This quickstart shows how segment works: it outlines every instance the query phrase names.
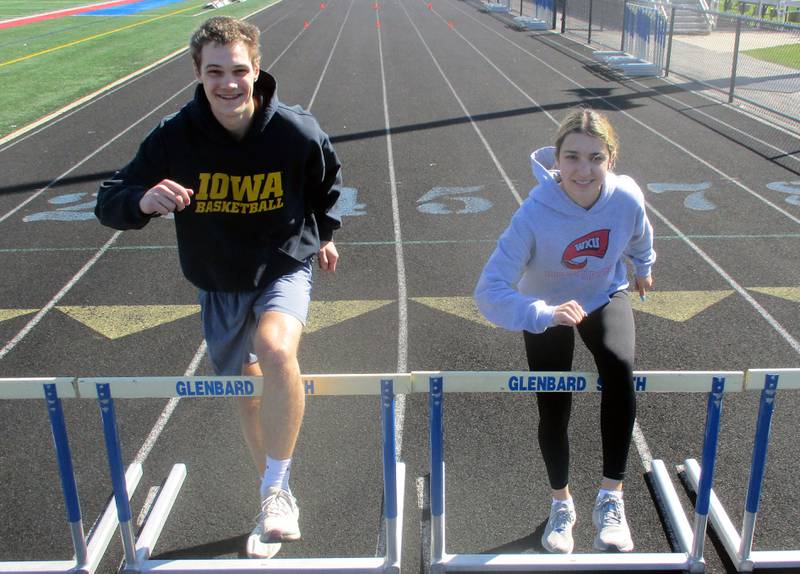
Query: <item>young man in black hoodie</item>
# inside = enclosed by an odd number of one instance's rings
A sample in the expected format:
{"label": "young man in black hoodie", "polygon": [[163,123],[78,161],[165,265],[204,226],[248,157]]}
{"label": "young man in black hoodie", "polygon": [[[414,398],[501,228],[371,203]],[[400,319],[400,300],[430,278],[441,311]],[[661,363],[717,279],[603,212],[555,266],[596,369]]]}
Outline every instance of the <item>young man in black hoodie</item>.
{"label": "young man in black hoodie", "polygon": [[133,160],[100,187],[95,213],[102,224],[118,229],[140,229],[156,216],[174,215],[180,262],[185,277],[198,288],[204,334],[212,364],[218,375],[264,375],[264,396],[238,400],[242,433],[261,475],[261,513],[247,544],[250,557],[269,558],[277,552],[281,542],[300,539],[298,506],[288,487],[290,462],[303,417],[305,397],[296,353],[308,310],[312,278],[311,259],[317,254],[321,269],[334,272],[339,257],[331,236],[341,221],[331,210],[339,198],[340,164],[328,138],[311,114],[298,107],[287,107],[277,99],[275,78],[260,69],[259,30],[249,23],[229,17],[213,17],[201,25],[191,37],[190,50],[198,83],[193,99],[178,112],[166,118],[146,137]]}

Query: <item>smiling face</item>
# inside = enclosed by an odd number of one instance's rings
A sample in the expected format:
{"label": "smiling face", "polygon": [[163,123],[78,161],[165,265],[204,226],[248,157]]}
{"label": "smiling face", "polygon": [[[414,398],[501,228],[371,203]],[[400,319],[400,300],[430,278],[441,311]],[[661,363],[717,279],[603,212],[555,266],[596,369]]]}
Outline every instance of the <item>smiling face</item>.
{"label": "smiling face", "polygon": [[556,166],[560,171],[560,186],[574,202],[588,210],[598,199],[607,173],[613,165],[613,158],[609,151],[607,144],[601,138],[577,132],[573,132],[566,135],[562,142],[558,153]]}
{"label": "smiling face", "polygon": [[220,123],[237,137],[241,138],[247,131],[255,111],[255,103],[253,95],[253,87],[259,72],[258,64],[254,64],[248,49],[243,42],[238,41],[230,44],[208,43],[202,47],[199,64],[194,69],[198,81],[202,84],[213,114]]}

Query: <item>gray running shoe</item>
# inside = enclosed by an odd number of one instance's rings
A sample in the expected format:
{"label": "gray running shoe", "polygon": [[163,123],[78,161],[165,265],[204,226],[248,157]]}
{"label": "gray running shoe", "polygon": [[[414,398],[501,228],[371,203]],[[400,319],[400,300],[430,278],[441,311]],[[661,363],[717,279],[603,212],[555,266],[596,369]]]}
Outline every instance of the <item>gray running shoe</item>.
{"label": "gray running shoe", "polygon": [[594,525],[597,532],[594,541],[593,546],[596,550],[603,551],[614,549],[620,552],[629,552],[633,550],[634,546],[626,519],[623,499],[613,495],[607,495],[595,502],[592,516]]}
{"label": "gray running shoe", "polygon": [[552,504],[549,517],[545,531],[542,537],[542,544],[547,552],[568,554],[573,552],[574,542],[572,535],[572,531],[573,527],[576,522],[576,515],[573,506],[564,501],[560,503]]}
{"label": "gray running shoe", "polygon": [[265,543],[272,543],[299,540],[301,536],[298,523],[299,511],[295,498],[287,491],[277,487],[270,487],[262,501],[262,511],[259,520],[262,531],[260,540]]}

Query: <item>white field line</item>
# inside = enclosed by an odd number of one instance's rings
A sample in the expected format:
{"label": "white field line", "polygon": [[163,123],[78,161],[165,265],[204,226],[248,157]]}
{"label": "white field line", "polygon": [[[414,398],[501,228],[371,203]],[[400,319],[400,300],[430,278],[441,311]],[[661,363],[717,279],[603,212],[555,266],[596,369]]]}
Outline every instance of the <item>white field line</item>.
{"label": "white field line", "polygon": [[318,81],[316,85],[308,105],[307,108],[310,111],[316,98],[322,82],[327,72],[328,68],[341,36],[343,30],[349,18],[350,13],[354,3],[354,0],[351,1],[342,24],[339,30],[333,45],[329,52],[329,54]]}
{"label": "white field line", "polygon": [[89,270],[118,238],[122,232],[117,230],[111,237],[81,269],[74,275],[48,303],[41,309],[36,314],[0,351],[0,362],[20,342],[71,289]]}
{"label": "white field line", "polygon": [[414,22],[405,7],[401,4],[406,15],[439,72],[442,77],[467,118],[481,141],[499,173],[518,203],[522,204],[522,199],[497,157],[472,116],[455,89]]}
{"label": "white field line", "polygon": [[103,144],[97,148],[49,183],[44,187],[33,193],[15,207],[8,211],[0,217],[0,223],[1,223],[55,185],[75,170],[109,146],[156,112],[165,105],[185,91],[191,84],[180,89],[167,99]]}
{"label": "white field line", "polygon": [[[128,81],[132,83],[145,76],[162,65],[168,63],[188,51],[188,46],[177,50],[160,59],[129,74],[83,97],[78,99],[55,111],[7,135],[0,139],[0,153],[25,140],[22,136],[27,135],[34,135],[42,130],[32,131],[40,127],[45,129],[57,123],[83,108],[82,104],[90,105],[114,92]],[[276,1],[245,16],[244,19],[249,18],[278,4],[281,0]],[[282,20],[294,12],[290,12],[277,21]],[[269,28],[273,26],[278,22],[274,22]]]}
{"label": "white field line", "polygon": [[[180,399],[179,397],[174,397],[169,399],[154,425],[134,458],[134,462],[144,463],[175,409]],[[184,376],[189,377],[194,375],[206,351],[206,343],[203,341],[196,352],[190,364],[185,371]]]}
{"label": "white field line", "polygon": [[[385,69],[385,62],[382,44],[382,34],[380,24],[380,11],[375,9],[376,29],[379,54],[384,121],[392,212],[398,289],[398,327],[397,372],[406,372],[408,365],[408,334],[407,283],[402,236],[396,174],[394,158]],[[405,414],[405,395],[399,393],[395,398],[395,428],[396,454],[397,460],[401,457],[403,442],[403,434]],[[384,528],[379,528],[379,532],[376,550],[376,555],[381,556],[385,554],[385,535]]]}

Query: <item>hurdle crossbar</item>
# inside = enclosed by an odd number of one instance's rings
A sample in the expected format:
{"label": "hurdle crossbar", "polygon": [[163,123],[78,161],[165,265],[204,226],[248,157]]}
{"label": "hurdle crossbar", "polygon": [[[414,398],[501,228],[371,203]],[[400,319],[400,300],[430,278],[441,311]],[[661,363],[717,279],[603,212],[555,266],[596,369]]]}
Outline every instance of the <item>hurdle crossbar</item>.
{"label": "hurdle crossbar", "polygon": [[[712,491],[710,504],[711,508],[710,519],[712,526],[718,534],[729,557],[740,572],[751,572],[755,568],[800,568],[800,550],[766,550],[756,551],[752,550],[757,514],[763,485],[774,405],[778,390],[800,389],[800,369],[754,369],[746,371],[745,391],[761,391],[756,426],[753,453],[745,507],[742,519],[741,534],[735,527],[717,496]],[[700,467],[695,459],[688,459],[683,463],[690,488],[696,490],[703,477]]]}
{"label": "hurdle crossbar", "polygon": [[215,559],[153,560],[150,556],[175,501],[186,474],[184,465],[175,465],[143,526],[138,539],[134,535],[129,504],[124,482],[120,478],[122,459],[114,405],[115,398],[144,398],[260,396],[262,389],[262,377],[162,377],[126,378],[81,378],[76,381],[77,391],[83,397],[95,392],[101,410],[108,458],[123,545],[126,572],[168,572],[172,574],[203,572],[250,573],[258,571],[291,572],[349,573],[353,574],[384,573],[399,574],[401,562],[401,544],[405,472],[405,465],[397,460],[395,429],[395,395],[411,392],[411,374],[357,374],[353,375],[302,375],[306,396],[380,395],[382,423],[382,449],[384,500],[384,533],[386,537],[386,552],[384,556],[343,558],[275,558],[267,560],[253,559]]}
{"label": "hurdle crossbar", "polygon": [[708,518],[708,499],[711,492],[723,393],[742,391],[744,383],[744,373],[739,371],[713,372],[634,372],[634,385],[638,392],[708,392],[707,416],[703,452],[703,468],[708,469],[699,490],[694,526],[690,527],[662,461],[652,460],[655,487],[664,503],[667,516],[676,531],[680,552],[615,554],[601,553],[556,555],[552,554],[447,554],[445,544],[445,487],[443,411],[444,392],[598,392],[602,383],[595,373],[555,372],[412,372],[412,388],[423,393],[423,381],[427,382],[429,393],[431,475],[430,479],[431,535],[430,570],[434,574],[450,571],[511,571],[660,570],[681,570],[697,573],[706,570],[703,556],[705,532]]}
{"label": "hurdle crossbar", "polygon": [[[71,452],[61,402],[61,398],[77,398],[77,393],[74,384],[74,379],[66,377],[50,377],[46,378],[32,378],[0,379],[0,399],[45,399],[49,416],[53,441],[67,515],[67,520],[75,557],[69,560],[33,561],[0,561],[0,574],[40,572],[94,574],[109,544],[117,525],[116,516],[110,501],[88,538],[84,530]],[[134,493],[142,476],[141,464],[133,463],[123,475],[127,492]]]}

